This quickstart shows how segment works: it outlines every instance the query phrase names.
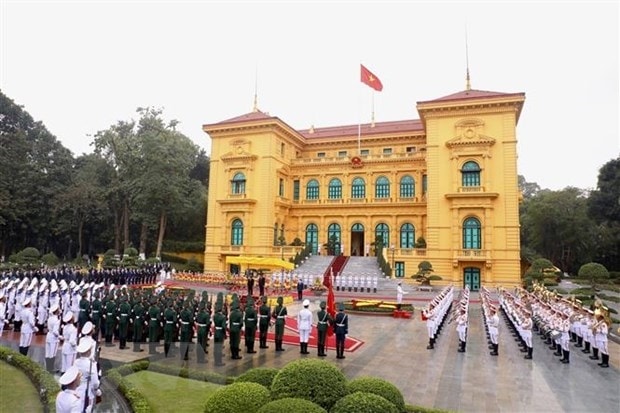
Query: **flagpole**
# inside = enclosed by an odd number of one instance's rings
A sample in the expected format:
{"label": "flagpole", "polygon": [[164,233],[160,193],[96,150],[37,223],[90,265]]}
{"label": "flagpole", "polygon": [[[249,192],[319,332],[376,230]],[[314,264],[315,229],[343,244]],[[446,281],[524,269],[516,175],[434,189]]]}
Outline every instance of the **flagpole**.
{"label": "flagpole", "polygon": [[374,101],[375,93],[373,89],[372,95],[371,112],[371,127],[374,127],[375,125],[375,116],[374,105]]}
{"label": "flagpole", "polygon": [[361,157],[361,130],[362,108],[362,99],[361,92],[362,88],[359,88],[358,97],[358,136],[357,141],[358,147],[358,151],[357,155]]}

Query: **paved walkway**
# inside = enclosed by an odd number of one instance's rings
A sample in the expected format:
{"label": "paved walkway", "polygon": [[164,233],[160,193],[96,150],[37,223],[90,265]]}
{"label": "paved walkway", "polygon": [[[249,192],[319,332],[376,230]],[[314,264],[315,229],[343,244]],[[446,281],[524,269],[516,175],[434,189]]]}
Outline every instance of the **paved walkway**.
{"label": "paved walkway", "polygon": [[[350,314],[350,334],[365,343],[353,353],[345,353],[347,359],[337,360],[334,352],[329,352],[327,360],[339,366],[347,377],[372,376],[384,378],[395,384],[402,392],[407,403],[464,412],[620,412],[620,346],[610,341],[611,367],[605,370],[572,346],[570,365],[560,363],[539,337],[534,336],[534,360],[526,360],[501,318],[499,357],[489,356],[477,294],[472,292],[470,308],[470,327],[466,354],[457,352],[458,340],[454,324],[446,327],[439,338],[434,350],[426,350],[427,339],[425,326],[417,312],[412,320]],[[212,354],[208,354],[208,364],[196,365],[194,352],[190,351],[189,367],[210,369],[222,374],[236,376],[253,367],[281,367],[301,357],[298,346],[285,346],[286,352],[276,353],[272,341],[270,347],[255,354],[242,354],[242,360],[231,360],[226,348],[226,366],[214,367]],[[381,297],[395,299],[395,282],[385,280],[377,294],[357,294],[358,297]],[[405,296],[405,302],[411,302],[417,307],[423,307],[433,293],[413,291],[407,286],[410,293]],[[158,358],[160,362],[176,366],[182,366],[177,353],[175,357],[164,359]],[[123,358],[149,357],[146,353],[136,353],[124,351]],[[112,402],[108,411],[119,412],[126,408],[120,403]],[[289,314],[296,315],[301,305],[297,302],[288,306]],[[336,300],[349,299],[353,294],[336,292]],[[0,344],[17,347],[17,343],[7,339],[6,333]],[[316,311],[318,307],[318,298],[311,297],[311,310]],[[310,348],[311,354],[303,357],[316,358],[316,348]]]}

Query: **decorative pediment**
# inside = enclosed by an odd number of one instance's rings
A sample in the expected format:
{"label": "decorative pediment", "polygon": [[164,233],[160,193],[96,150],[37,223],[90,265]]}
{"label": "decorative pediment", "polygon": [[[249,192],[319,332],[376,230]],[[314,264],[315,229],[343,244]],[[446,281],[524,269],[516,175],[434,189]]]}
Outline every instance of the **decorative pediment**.
{"label": "decorative pediment", "polygon": [[469,119],[465,119],[460,121],[455,124],[456,133],[456,137],[446,142],[446,146],[450,148],[461,146],[491,146],[495,144],[495,139],[483,134],[485,126],[484,122],[480,119],[471,118]]}

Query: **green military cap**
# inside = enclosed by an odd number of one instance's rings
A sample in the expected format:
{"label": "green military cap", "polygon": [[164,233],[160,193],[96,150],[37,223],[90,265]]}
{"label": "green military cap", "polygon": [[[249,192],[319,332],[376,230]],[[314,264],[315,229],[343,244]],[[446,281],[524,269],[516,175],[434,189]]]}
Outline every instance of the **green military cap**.
{"label": "green military cap", "polygon": [[283,297],[279,296],[278,298],[277,296],[277,303],[280,305],[284,304],[283,303]]}
{"label": "green military cap", "polygon": [[248,297],[247,300],[247,306],[249,307],[254,305],[254,301],[252,297]]}
{"label": "green military cap", "polygon": [[321,301],[320,303],[320,307],[321,309],[325,309],[326,307],[326,303],[325,301]]}
{"label": "green military cap", "polygon": [[339,303],[338,308],[339,311],[343,311],[345,310],[345,306],[344,303],[340,302],[342,303]]}

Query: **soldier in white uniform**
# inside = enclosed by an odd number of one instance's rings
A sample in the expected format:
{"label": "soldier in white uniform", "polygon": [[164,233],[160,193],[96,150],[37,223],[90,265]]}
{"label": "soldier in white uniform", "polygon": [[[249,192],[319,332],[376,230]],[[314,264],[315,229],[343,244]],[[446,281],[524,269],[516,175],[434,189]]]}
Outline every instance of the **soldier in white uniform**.
{"label": "soldier in white uniform", "polygon": [[2,336],[4,327],[6,320],[7,311],[6,310],[6,296],[5,296],[3,291],[0,291],[0,339]]}
{"label": "soldier in white uniform", "polygon": [[32,335],[38,331],[35,321],[35,317],[31,307],[31,299],[27,297],[23,304],[23,309],[21,315],[21,319],[22,323],[21,328],[19,348],[20,353],[26,356],[28,355],[28,351],[31,344],[32,339]]}
{"label": "soldier in white uniform", "polygon": [[306,299],[302,302],[303,308],[298,314],[297,318],[299,334],[300,344],[300,354],[309,354],[308,349],[308,344],[310,332],[312,328],[312,320],[313,316],[311,311],[309,309],[310,301]]}
{"label": "soldier in white uniform", "polygon": [[59,382],[63,390],[56,395],[56,413],[80,413],[84,411],[91,412],[91,408],[84,409],[84,400],[78,393],[77,389],[81,381],[81,374],[79,370],[76,366],[70,368],[60,377]]}
{"label": "soldier in white uniform", "polygon": [[47,319],[47,331],[45,345],[45,350],[46,368],[48,372],[52,373],[55,371],[54,366],[59,342],[61,338],[60,331],[59,307],[58,304],[54,304],[49,311],[49,315]]}
{"label": "soldier in white uniform", "polygon": [[468,313],[466,304],[461,309],[456,321],[457,323],[456,331],[457,331],[459,338],[459,347],[458,352],[466,352],[466,342],[468,322]]}
{"label": "soldier in white uniform", "polygon": [[490,313],[488,323],[489,321],[489,333],[492,344],[492,350],[490,355],[494,356],[498,356],[498,347],[499,325],[499,318],[496,307],[490,305]]}
{"label": "soldier in white uniform", "polygon": [[96,396],[101,394],[97,363],[91,357],[91,343],[84,341],[77,346],[77,351],[79,355],[74,364],[80,371],[81,375],[80,383],[77,389],[78,393],[84,401],[83,406],[85,405],[92,410],[95,404]]}
{"label": "soldier in white uniform", "polygon": [[78,335],[77,329],[74,323],[74,318],[73,313],[70,311],[64,315],[63,320],[64,324],[62,331],[62,339],[63,343],[62,350],[62,359],[61,372],[66,372],[73,364],[75,359]]}
{"label": "soldier in white uniform", "polygon": [[527,310],[524,310],[524,315],[525,317],[521,325],[522,337],[526,345],[527,353],[524,357],[524,359],[532,359],[533,348],[532,341],[532,330],[533,324],[531,316],[531,312]]}

